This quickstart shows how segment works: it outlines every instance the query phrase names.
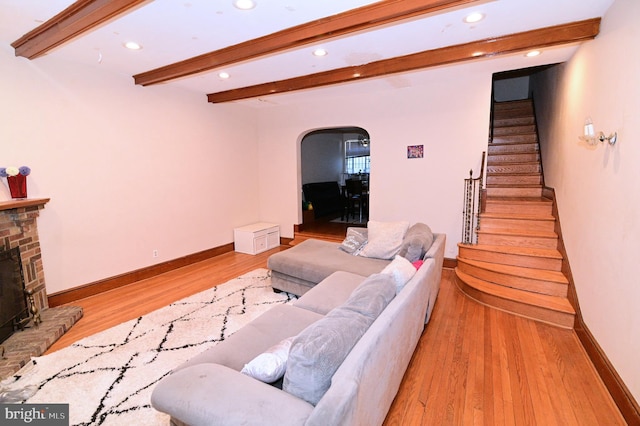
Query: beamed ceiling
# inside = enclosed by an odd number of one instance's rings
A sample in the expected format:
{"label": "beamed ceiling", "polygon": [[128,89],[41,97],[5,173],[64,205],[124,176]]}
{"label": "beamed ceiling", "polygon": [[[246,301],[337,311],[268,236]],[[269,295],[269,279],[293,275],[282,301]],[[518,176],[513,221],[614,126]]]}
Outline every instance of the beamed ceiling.
{"label": "beamed ceiling", "polygon": [[[17,55],[36,61],[48,56],[129,74],[136,85],[174,84],[206,94],[209,102],[217,103],[251,99],[265,100],[275,95],[343,83],[341,90],[356,90],[360,81],[402,74],[409,86],[412,71],[470,61],[488,61],[513,54],[515,67],[539,66],[568,59],[579,43],[595,38],[599,31],[600,19],[613,0],[592,0],[586,5],[580,0],[528,0],[508,1],[452,0],[343,0],[336,2],[301,0],[257,0],[257,7],[248,11],[235,10],[230,0],[195,0],[188,3],[164,0],[80,0],[73,3],[63,0],[53,0],[46,6],[40,0],[7,0],[0,5],[1,23],[8,26],[0,35],[4,38],[17,36],[11,44]],[[471,12],[482,12],[486,19],[474,24],[463,23],[463,18]],[[132,53],[121,46],[125,41],[138,41],[144,48]],[[310,52],[319,46],[330,52],[326,57],[314,58]],[[533,49],[542,49],[544,53],[535,59],[525,58],[524,53]],[[37,21],[44,21],[26,32],[15,34]],[[221,70],[231,75],[226,81],[217,76]]]}

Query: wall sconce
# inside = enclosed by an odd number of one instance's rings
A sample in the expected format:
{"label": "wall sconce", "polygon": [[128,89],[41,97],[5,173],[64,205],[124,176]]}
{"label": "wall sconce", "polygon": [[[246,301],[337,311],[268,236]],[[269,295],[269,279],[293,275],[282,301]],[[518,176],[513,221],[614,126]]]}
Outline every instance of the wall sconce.
{"label": "wall sconce", "polygon": [[585,120],[584,131],[583,135],[579,136],[579,139],[583,141],[592,146],[597,145],[598,141],[602,143],[606,140],[608,141],[609,145],[613,146],[617,141],[617,132],[611,133],[608,137],[600,130],[596,136],[593,123],[590,117]]}

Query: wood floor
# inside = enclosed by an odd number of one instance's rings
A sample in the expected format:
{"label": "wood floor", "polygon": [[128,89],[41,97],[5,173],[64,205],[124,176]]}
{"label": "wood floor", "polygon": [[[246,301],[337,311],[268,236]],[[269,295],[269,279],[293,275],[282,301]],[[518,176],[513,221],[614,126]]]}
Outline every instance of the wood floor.
{"label": "wood floor", "polygon": [[441,288],[431,319],[420,340],[399,392],[386,420],[386,425],[621,425],[626,424],[583,349],[574,331],[537,322],[484,306],[465,296],[456,286],[453,269],[444,269]]}
{"label": "wood floor", "polygon": [[[426,328],[384,425],[622,425],[626,424],[584,352],[574,332],[539,323],[483,306],[463,295],[456,286],[452,269],[444,269],[440,293],[430,322]],[[284,247],[254,256],[232,252],[115,290],[74,302],[84,308],[85,316],[48,351],[61,349],[79,339],[164,306],[171,302],[228,280],[259,267],[265,267],[269,255]]]}

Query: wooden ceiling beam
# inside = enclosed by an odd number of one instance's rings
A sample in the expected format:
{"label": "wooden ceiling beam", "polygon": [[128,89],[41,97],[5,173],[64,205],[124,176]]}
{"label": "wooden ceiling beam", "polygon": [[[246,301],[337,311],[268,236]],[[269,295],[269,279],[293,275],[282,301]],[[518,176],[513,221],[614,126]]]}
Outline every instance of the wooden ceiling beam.
{"label": "wooden ceiling beam", "polygon": [[146,86],[188,76],[266,55],[280,52],[313,43],[417,16],[478,2],[483,0],[385,0],[300,25],[198,56],[142,73],[133,76],[136,84]]}
{"label": "wooden ceiling beam", "polygon": [[374,62],[364,65],[347,67],[309,75],[208,94],[208,102],[219,103],[307,89],[359,80],[460,62],[547,47],[575,43],[593,39],[598,35],[601,18],[587,20],[477,41],[435,49]]}
{"label": "wooden ceiling beam", "polygon": [[16,56],[21,56],[30,59],[34,59],[45,54],[56,47],[65,43],[125,13],[129,12],[134,8],[138,7],[151,0],[78,0],[63,11],[12,43]]}

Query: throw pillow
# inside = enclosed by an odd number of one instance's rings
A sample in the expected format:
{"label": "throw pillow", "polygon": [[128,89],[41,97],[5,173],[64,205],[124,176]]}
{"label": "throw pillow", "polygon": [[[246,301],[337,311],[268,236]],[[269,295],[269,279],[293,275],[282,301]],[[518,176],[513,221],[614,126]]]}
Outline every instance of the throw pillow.
{"label": "throw pillow", "polygon": [[347,231],[346,237],[341,244],[339,248],[347,253],[354,255],[357,255],[367,242],[367,228],[360,228],[350,227]]}
{"label": "throw pillow", "polygon": [[303,330],[294,340],[290,351],[283,383],[283,390],[314,405],[319,402],[331,385],[331,379],[350,352],[378,315],[395,295],[394,283],[390,277],[375,273],[358,286],[344,304],[332,310],[324,317]]}
{"label": "throw pillow", "polygon": [[405,235],[400,249],[398,254],[404,257],[411,262],[413,262],[422,258],[432,245],[434,237],[432,232],[429,226],[423,223],[416,223],[408,229]]}
{"label": "throw pillow", "polygon": [[396,295],[395,282],[389,274],[378,273],[369,276],[359,285],[354,289],[349,297],[341,307],[357,312],[364,315],[373,320],[375,320]]}
{"label": "throw pillow", "polygon": [[416,273],[416,269],[413,264],[403,257],[399,255],[396,255],[393,261],[382,270],[380,274],[387,274],[392,277],[396,287],[396,294],[399,293],[406,284]]}
{"label": "throw pillow", "polygon": [[420,269],[420,267],[424,264],[424,260],[421,259],[414,262],[412,262],[412,264],[416,269],[416,270]]}
{"label": "throw pillow", "polygon": [[399,251],[406,233],[409,227],[409,222],[404,221],[398,222],[387,222],[369,221],[367,226],[368,228],[368,242],[358,255],[365,257],[384,259],[392,259]]}
{"label": "throw pillow", "polygon": [[289,355],[290,347],[295,337],[291,337],[281,341],[256,357],[243,367],[241,373],[249,376],[266,383],[271,383],[276,381],[283,377],[285,373],[287,360]]}

